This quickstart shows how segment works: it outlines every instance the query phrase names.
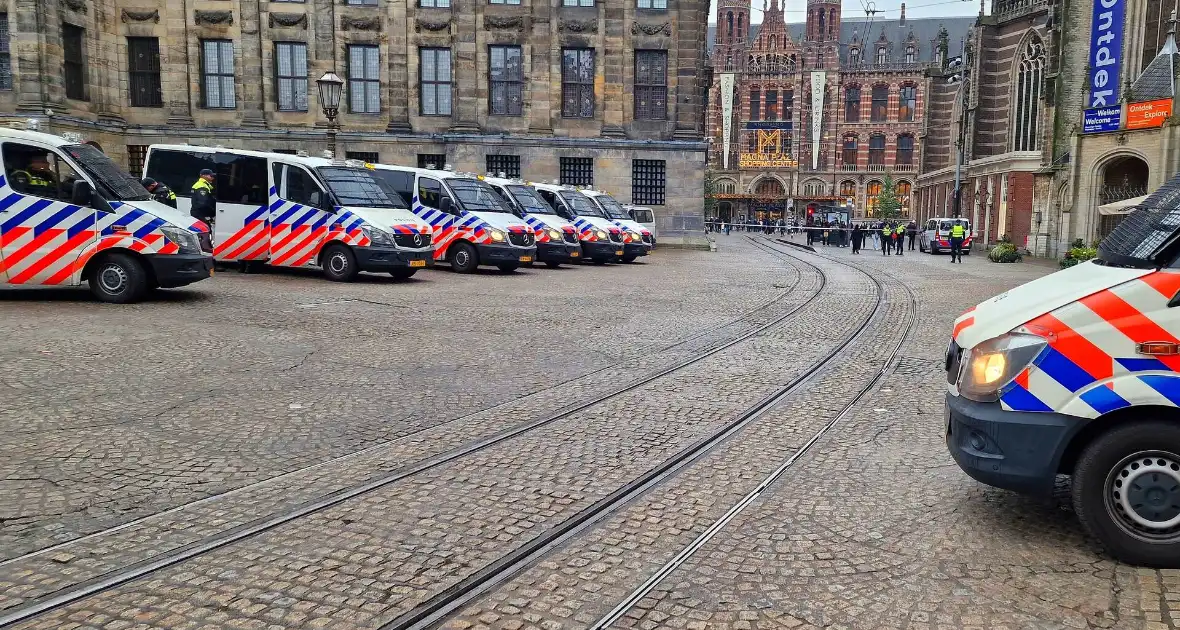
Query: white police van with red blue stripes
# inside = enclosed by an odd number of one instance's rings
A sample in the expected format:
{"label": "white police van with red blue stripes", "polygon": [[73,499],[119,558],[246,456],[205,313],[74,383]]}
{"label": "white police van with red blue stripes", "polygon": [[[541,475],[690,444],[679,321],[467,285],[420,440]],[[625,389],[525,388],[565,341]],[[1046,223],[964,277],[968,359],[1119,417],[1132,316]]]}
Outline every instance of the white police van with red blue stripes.
{"label": "white police van with red blue stripes", "polygon": [[201,222],[153,200],[138,180],[122,170],[97,148],[48,134],[0,128],[0,149],[5,169],[0,181],[0,281],[7,284],[71,286],[87,282],[95,297],[106,302],[125,303],[137,301],[151,288],[180,287],[212,276],[212,257],[202,249],[198,235],[208,228]]}
{"label": "white police van with red blue stripes", "polygon": [[510,206],[479,176],[442,169],[424,169],[376,164],[374,173],[408,202],[415,214],[432,227],[435,246],[434,260],[448,262],[457,273],[472,273],[481,265],[494,265],[505,273],[515,271],[520,265],[533,263],[536,256],[536,237],[534,229],[514,214]]}
{"label": "white police van with red blue stripes", "polygon": [[532,185],[560,216],[570,221],[578,231],[583,259],[592,261],[598,265],[622,258],[625,254],[623,230],[609,220],[598,206],[575,188],[557,184],[533,183]]}
{"label": "white police van with red blue stripes", "polygon": [[624,231],[624,254],[622,261],[631,262],[639,257],[648,255],[654,244],[654,238],[651,232],[635,221],[624,207],[606,192],[583,188],[579,190],[595,203],[609,220]]}
{"label": "white police van with red blue stripes", "polygon": [[385,272],[402,281],[433,263],[430,227],[412,213],[399,195],[382,182],[364,162],[190,145],[154,145],[149,147],[143,175],[167,184],[178,196],[179,209],[189,212],[191,187],[203,168],[215,172],[217,208],[213,229],[213,251],[217,262],[261,263],[281,267],[320,267],[328,280],[351,281],[360,271]]}
{"label": "white police van with red blue stripes", "polygon": [[581,249],[579,242],[577,228],[570,222],[557,214],[555,210],[544,200],[536,190],[522,180],[500,178],[488,176],[483,178],[513,209],[516,214],[535,230],[537,247],[537,260],[551,267],[557,267],[561,264],[581,261]]}

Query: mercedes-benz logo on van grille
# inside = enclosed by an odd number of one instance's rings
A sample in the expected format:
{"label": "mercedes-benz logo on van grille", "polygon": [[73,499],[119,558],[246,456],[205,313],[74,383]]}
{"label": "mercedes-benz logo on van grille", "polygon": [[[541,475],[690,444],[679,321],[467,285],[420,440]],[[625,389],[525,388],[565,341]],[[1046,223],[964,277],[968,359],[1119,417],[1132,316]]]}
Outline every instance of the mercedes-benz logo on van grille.
{"label": "mercedes-benz logo on van grille", "polygon": [[413,239],[414,244],[417,248],[422,246],[422,238],[421,234],[414,234]]}

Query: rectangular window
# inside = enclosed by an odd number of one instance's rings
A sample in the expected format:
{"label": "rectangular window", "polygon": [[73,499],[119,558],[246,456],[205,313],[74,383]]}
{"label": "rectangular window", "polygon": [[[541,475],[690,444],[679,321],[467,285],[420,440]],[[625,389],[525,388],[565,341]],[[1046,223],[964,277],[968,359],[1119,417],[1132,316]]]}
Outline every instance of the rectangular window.
{"label": "rectangular window", "polygon": [[202,90],[204,107],[216,109],[233,109],[236,105],[234,74],[234,52],[232,40],[201,40]]}
{"label": "rectangular window", "polygon": [[276,42],[275,46],[276,88],[278,110],[283,111],[308,111],[308,82],[307,47],[305,43],[289,42]]}
{"label": "rectangular window", "polygon": [[131,107],[163,107],[161,82],[159,41],[156,37],[128,37],[129,98]]}
{"label": "rectangular window", "polygon": [[896,151],[896,165],[913,165],[914,140],[913,136],[907,135],[898,136]]}
{"label": "rectangular window", "polygon": [[451,50],[447,48],[420,48],[420,106],[422,115],[439,116],[451,116],[451,88],[452,84],[451,65]]}
{"label": "rectangular window", "polygon": [[659,10],[667,9],[667,0],[637,0],[638,4],[636,5],[641,9],[661,9]]}
{"label": "rectangular window", "polygon": [[778,90],[767,90],[766,95],[766,120],[771,121],[778,121]]}
{"label": "rectangular window", "polygon": [[898,121],[909,122],[914,121],[916,108],[916,87],[912,86],[903,86],[900,91],[900,95],[898,117]]}
{"label": "rectangular window", "polygon": [[522,49],[518,46],[498,46],[489,46],[489,112],[494,115],[521,116],[523,107],[523,76]]}
{"label": "rectangular window", "polygon": [[783,91],[782,96],[782,115],[781,119],[785,121],[789,121],[792,119],[793,107],[793,90],[788,89]]}
{"label": "rectangular window", "polygon": [[749,120],[754,121],[759,121],[761,114],[761,93],[759,88],[752,88],[750,94],[750,111]]}
{"label": "rectangular window", "polygon": [[578,157],[561,157],[559,167],[560,183],[564,185],[581,186],[593,186],[594,159]]}
{"label": "rectangular window", "polygon": [[84,54],[84,40],[85,30],[79,27],[63,23],[62,28],[63,54],[63,74],[66,96],[71,99],[86,100],[86,83],[85,79],[86,69]]}
{"label": "rectangular window", "polygon": [[419,7],[432,8],[449,8],[451,5],[450,0],[420,0]]}
{"label": "rectangular window", "polygon": [[373,114],[380,113],[380,70],[378,45],[348,45],[349,95],[350,111],[354,113],[364,113]]}
{"label": "rectangular window", "polygon": [[298,151],[295,149],[283,149],[272,149],[272,152],[281,154],[292,155],[297,155]]}
{"label": "rectangular window", "polygon": [[871,122],[883,122],[887,120],[888,86],[879,85],[872,88],[871,101]]}
{"label": "rectangular window", "polygon": [[487,171],[493,175],[510,178],[520,178],[521,174],[520,155],[486,155],[486,162]]}
{"label": "rectangular window", "polygon": [[870,136],[869,149],[869,158],[868,162],[870,166],[883,166],[885,163],[885,137],[881,135]]}
{"label": "rectangular window", "polygon": [[146,160],[148,145],[127,145],[128,165],[128,172],[138,179],[141,176]]}
{"label": "rectangular window", "polygon": [[667,116],[667,52],[660,50],[637,50],[635,60],[635,119],[640,120],[665,120]]}
{"label": "rectangular window", "polygon": [[632,200],[634,204],[653,206],[665,204],[666,168],[664,160],[650,160],[634,159],[633,163],[632,184]]}
{"label": "rectangular window", "polygon": [[13,86],[12,81],[12,74],[9,25],[7,13],[0,13],[0,90],[11,90]]}
{"label": "rectangular window", "polygon": [[595,62],[593,49],[575,48],[564,48],[562,52],[562,116],[574,118],[593,118],[595,103],[594,86]]}
{"label": "rectangular window", "polygon": [[594,0],[562,0],[562,6],[567,7],[594,7]]}
{"label": "rectangular window", "polygon": [[490,4],[500,4],[517,5],[521,5],[521,0],[489,0]]}
{"label": "rectangular window", "polygon": [[446,161],[446,154],[417,154],[417,160],[418,168],[425,168],[444,169]]}
{"label": "rectangular window", "polygon": [[345,155],[346,159],[353,160],[358,160],[369,163],[379,163],[379,156],[377,152],[346,151]]}
{"label": "rectangular window", "polygon": [[845,122],[860,122],[860,102],[861,96],[859,87],[855,86],[846,89],[845,112]]}

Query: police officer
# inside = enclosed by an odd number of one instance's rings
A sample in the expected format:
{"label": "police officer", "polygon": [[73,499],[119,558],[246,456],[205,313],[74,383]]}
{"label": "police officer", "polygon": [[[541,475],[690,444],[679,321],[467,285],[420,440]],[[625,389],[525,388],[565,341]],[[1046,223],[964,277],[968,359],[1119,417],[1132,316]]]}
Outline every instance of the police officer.
{"label": "police officer", "polygon": [[899,221],[896,226],[894,232],[896,239],[895,241],[897,250],[897,255],[903,255],[904,249],[906,227],[905,224]]}
{"label": "police officer", "polygon": [[965,226],[961,220],[956,220],[951,227],[951,262],[962,262],[962,258],[961,250],[966,234]]}
{"label": "police officer", "polygon": [[893,230],[887,222],[882,222],[881,229],[882,250],[885,256],[891,255],[893,247],[892,238]]}
{"label": "police officer", "polygon": [[209,169],[203,169],[191,189],[191,216],[212,226],[215,218],[216,208],[216,201],[214,195],[214,172]]}
{"label": "police officer", "polygon": [[12,185],[17,191],[49,198],[58,198],[58,188],[56,178],[44,157],[35,156],[30,159],[24,169],[14,171],[10,177]]}
{"label": "police officer", "polygon": [[155,201],[169,206],[173,208],[177,207],[176,195],[168,186],[151,178],[143,178],[142,184],[146,190],[150,193]]}

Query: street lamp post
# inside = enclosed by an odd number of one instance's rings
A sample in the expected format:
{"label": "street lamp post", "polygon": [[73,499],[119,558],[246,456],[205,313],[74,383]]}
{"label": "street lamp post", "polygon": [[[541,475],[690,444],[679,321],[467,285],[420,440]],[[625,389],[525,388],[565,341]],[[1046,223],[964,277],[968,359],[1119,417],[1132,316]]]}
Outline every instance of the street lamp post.
{"label": "street lamp post", "polygon": [[335,72],[326,72],[317,82],[322,110],[329,122],[328,133],[329,149],[334,159],[337,151],[336,136],[338,128],[336,121],[338,115],[340,102],[342,94],[343,81]]}

